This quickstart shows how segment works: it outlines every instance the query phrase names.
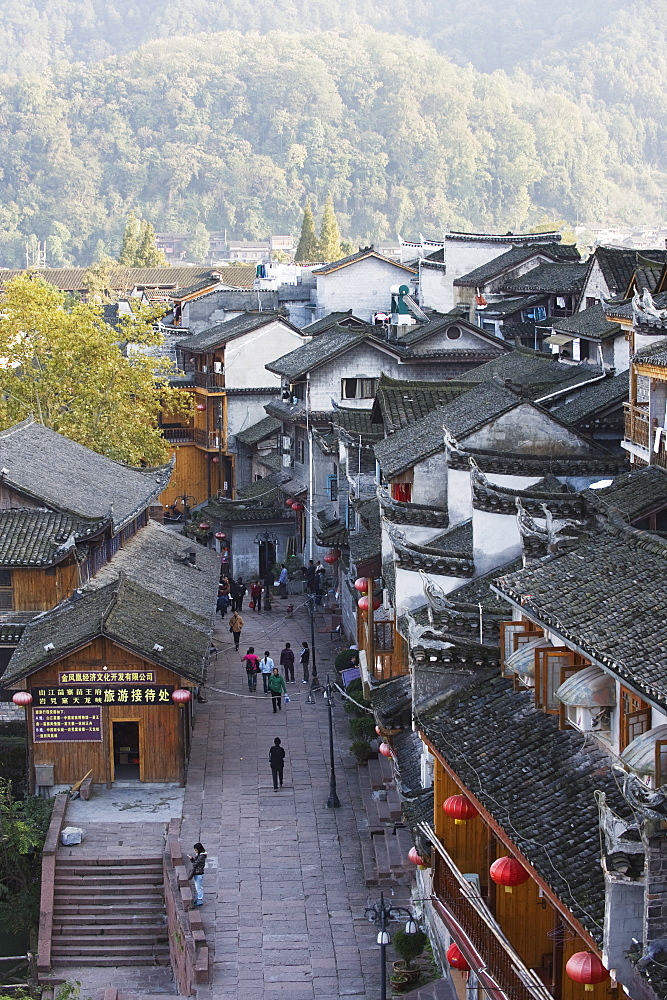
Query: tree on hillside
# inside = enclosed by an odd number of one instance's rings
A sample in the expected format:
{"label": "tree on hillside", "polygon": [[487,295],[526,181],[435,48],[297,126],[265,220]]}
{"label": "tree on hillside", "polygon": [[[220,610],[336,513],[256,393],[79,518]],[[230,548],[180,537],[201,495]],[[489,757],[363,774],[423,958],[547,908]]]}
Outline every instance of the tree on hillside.
{"label": "tree on hillside", "polygon": [[305,206],[302,223],[301,232],[295,255],[295,262],[310,262],[317,259],[318,251],[318,245],[313,214],[310,202],[309,200]]}
{"label": "tree on hillside", "polygon": [[119,258],[119,264],[130,267],[135,266],[135,262],[137,254],[140,234],[140,222],[132,210],[128,216],[123,236]]}
{"label": "tree on hillside", "polygon": [[139,267],[151,267],[164,266],[168,263],[163,252],[157,248],[156,243],[155,231],[153,225],[149,222],[145,220],[141,220],[140,229],[140,234],[134,266]]}
{"label": "tree on hillside", "polygon": [[329,194],[325,203],[321,225],[318,247],[321,259],[327,261],[334,261],[342,257],[341,240],[340,232],[335,213],[331,194]]}
{"label": "tree on hillside", "polygon": [[210,244],[210,238],[208,230],[202,223],[198,223],[194,228],[193,235],[188,239],[186,249],[188,258],[196,263],[203,264],[207,262]]}
{"label": "tree on hillside", "polygon": [[[110,458],[138,466],[143,461],[152,466],[166,461],[167,445],[158,428],[158,414],[162,409],[186,414],[191,406],[188,394],[167,384],[174,365],[141,352],[142,347],[160,345],[162,337],[153,327],[160,310],[137,306],[133,315],[122,319],[120,333],[104,322],[99,305],[77,302],[67,309],[64,295],[35,274],[18,276],[6,285],[0,324],[0,356],[7,360],[0,370],[0,427],[6,428],[32,414],[40,423]],[[118,341],[139,345],[125,355]]]}

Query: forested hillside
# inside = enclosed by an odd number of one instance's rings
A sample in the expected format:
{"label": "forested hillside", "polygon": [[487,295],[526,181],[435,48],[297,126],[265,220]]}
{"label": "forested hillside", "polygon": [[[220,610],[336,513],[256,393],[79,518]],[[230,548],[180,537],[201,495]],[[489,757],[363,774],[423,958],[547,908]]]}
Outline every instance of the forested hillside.
{"label": "forested hillside", "polygon": [[[546,20],[544,0],[482,0],[383,4],[358,0],[334,6],[319,0],[280,0],[262,7],[241,0],[223,5],[205,0],[144,0],[141,5],[124,0],[46,0],[23,4],[11,0],[0,8],[0,29],[9,41],[0,47],[7,71],[0,80],[0,265],[22,265],[26,236],[49,237],[49,264],[86,263],[102,252],[115,252],[130,209],[160,229],[192,230],[197,223],[252,239],[278,231],[297,232],[306,198],[320,209],[330,190],[344,237],[360,242],[458,227],[513,229],[555,219],[656,224],[667,218],[667,15],[667,0],[631,6],[611,0],[603,13],[589,0],[558,2],[555,22]],[[264,29],[284,20],[289,32],[231,32],[156,39],[134,50],[139,38],[241,22]],[[385,24],[390,14],[396,24],[391,34],[353,25],[363,20]],[[433,42],[452,53],[450,57],[405,32],[426,34],[431,17]],[[42,49],[42,71],[27,73],[30,53]],[[514,67],[487,73],[468,62],[475,50],[478,63]],[[549,45],[550,31],[561,44],[573,40],[571,52]],[[85,61],[72,65],[57,58],[72,54]],[[341,31],[302,30],[327,25]]]}

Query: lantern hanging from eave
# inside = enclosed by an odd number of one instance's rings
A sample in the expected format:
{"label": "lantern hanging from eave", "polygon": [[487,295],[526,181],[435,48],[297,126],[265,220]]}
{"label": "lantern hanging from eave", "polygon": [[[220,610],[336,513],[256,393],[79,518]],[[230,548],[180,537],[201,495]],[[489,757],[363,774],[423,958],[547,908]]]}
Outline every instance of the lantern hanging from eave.
{"label": "lantern hanging from eave", "polygon": [[459,794],[448,797],[443,804],[443,810],[446,815],[454,819],[456,825],[461,825],[474,818],[478,815],[478,811],[466,796],[462,794]]}
{"label": "lantern hanging from eave", "polygon": [[569,978],[575,982],[583,983],[586,991],[592,991],[595,985],[605,982],[609,977],[609,973],[595,953],[583,951],[572,955],[566,964],[565,971]]}
{"label": "lantern hanging from eave", "polygon": [[[358,604],[359,609],[363,611],[368,611],[370,602],[369,596],[365,595],[359,599]],[[379,609],[381,605],[381,601],[374,597],[372,600],[372,606],[374,611]]]}
{"label": "lantern hanging from eave", "polygon": [[368,581],[366,577],[361,577],[356,579],[354,583],[354,588],[359,592],[363,594],[367,593],[368,587]]}
{"label": "lantern hanging from eave", "polygon": [[375,731],[378,736],[382,736],[383,734],[383,732],[380,726],[378,725],[375,726]]}
{"label": "lantern hanging from eave", "polygon": [[332,564],[336,563],[339,559],[341,555],[340,550],[333,548],[328,551],[324,557],[324,561],[328,564]]}
{"label": "lantern hanging from eave", "polygon": [[212,463],[217,464],[218,464],[220,460],[218,456],[213,456],[212,459]]}
{"label": "lantern hanging from eave", "polygon": [[457,944],[454,941],[447,950],[446,955],[447,960],[450,966],[460,971],[470,971],[470,967],[468,963]]}
{"label": "lantern hanging from eave", "polygon": [[510,856],[503,856],[495,861],[491,866],[489,873],[491,878],[496,884],[504,886],[506,892],[512,892],[512,888],[526,882],[530,878],[529,874],[521,864],[514,858]]}
{"label": "lantern hanging from eave", "polygon": [[424,858],[420,855],[416,847],[414,845],[409,851],[407,856],[409,861],[418,866],[425,866],[425,862]]}
{"label": "lantern hanging from eave", "polygon": [[287,498],[284,504],[288,507],[292,507],[293,505],[296,501],[292,498]]}
{"label": "lantern hanging from eave", "polygon": [[195,408],[199,411],[205,411],[206,409],[206,404],[204,403],[198,403]]}
{"label": "lantern hanging from eave", "polygon": [[172,692],[171,697],[175,704],[180,705],[184,705],[191,700],[191,692],[187,689],[177,689]]}
{"label": "lantern hanging from eave", "polygon": [[12,700],[15,705],[26,708],[32,704],[33,698],[29,691],[18,691],[13,695]]}
{"label": "lantern hanging from eave", "polygon": [[210,524],[207,522],[200,522],[198,526],[200,530],[207,531],[210,529]]}
{"label": "lantern hanging from eave", "polygon": [[380,754],[388,758],[393,758],[393,752],[391,747],[388,743],[384,742],[379,746],[378,750]]}
{"label": "lantern hanging from eave", "polygon": [[219,540],[223,540],[226,536],[224,532],[219,531],[215,533],[215,538]]}
{"label": "lantern hanging from eave", "polygon": [[300,503],[297,502],[292,504],[292,510],[297,513],[303,511],[304,509],[304,505]]}

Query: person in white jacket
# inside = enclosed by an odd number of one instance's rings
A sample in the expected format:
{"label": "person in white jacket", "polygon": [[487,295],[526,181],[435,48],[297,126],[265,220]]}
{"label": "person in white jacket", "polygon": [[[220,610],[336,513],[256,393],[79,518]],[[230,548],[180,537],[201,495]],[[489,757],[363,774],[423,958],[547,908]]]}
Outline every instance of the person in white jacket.
{"label": "person in white jacket", "polygon": [[269,693],[268,684],[268,679],[272,672],[274,667],[274,660],[269,656],[269,651],[265,651],[264,656],[260,661],[259,665],[262,676],[264,691],[265,695]]}

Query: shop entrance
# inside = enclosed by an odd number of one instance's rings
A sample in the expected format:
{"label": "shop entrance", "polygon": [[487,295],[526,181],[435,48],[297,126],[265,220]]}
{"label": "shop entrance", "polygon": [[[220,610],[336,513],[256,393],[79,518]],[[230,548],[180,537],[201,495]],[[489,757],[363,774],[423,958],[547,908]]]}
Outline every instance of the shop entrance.
{"label": "shop entrance", "polygon": [[140,780],[140,745],[139,722],[122,720],[112,722],[114,774],[114,780]]}

